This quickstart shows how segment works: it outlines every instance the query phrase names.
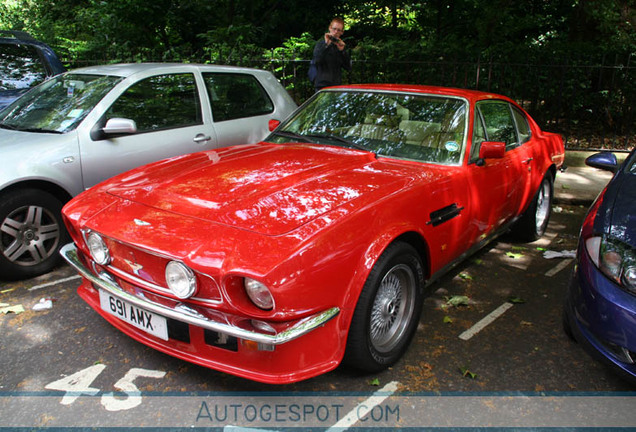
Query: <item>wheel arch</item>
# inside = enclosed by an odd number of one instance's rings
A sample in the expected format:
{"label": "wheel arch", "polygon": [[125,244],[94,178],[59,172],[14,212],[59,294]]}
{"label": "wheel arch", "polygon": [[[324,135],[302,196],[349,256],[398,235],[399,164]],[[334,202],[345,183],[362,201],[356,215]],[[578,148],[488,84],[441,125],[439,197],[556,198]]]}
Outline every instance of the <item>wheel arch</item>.
{"label": "wheel arch", "polygon": [[385,248],[396,242],[403,242],[412,246],[417,252],[420,258],[423,267],[425,280],[429,278],[431,274],[430,261],[430,249],[428,244],[419,232],[409,231],[398,236],[388,243]]}
{"label": "wheel arch", "polygon": [[[405,245],[413,249],[418,258],[422,274],[413,276],[417,279],[421,277],[421,285],[415,288],[416,293],[414,299],[417,305],[413,312],[414,320],[419,320],[423,299],[426,280],[429,276],[430,272],[429,247],[422,234],[416,231],[405,231],[396,235],[390,236],[384,236],[368,249],[365,255],[365,264],[369,271],[359,277],[360,290],[355,295],[355,301],[347,312],[346,327],[343,331],[344,341],[341,361],[348,365],[368,372],[379,371],[399,360],[408,347],[417,328],[417,324],[409,324],[409,328],[403,336],[407,342],[388,357],[383,360],[371,354],[379,363],[372,365],[360,350],[367,345],[367,339],[360,336],[360,330],[367,325],[362,323],[360,313],[367,314],[370,296],[363,296],[368,280],[372,281],[379,276],[372,271],[378,263],[383,262],[386,266],[387,260],[382,261],[386,252],[392,254],[395,260],[395,249],[390,249],[394,246]],[[368,348],[371,353],[375,349]],[[369,287],[375,285],[374,281]],[[376,301],[372,299],[372,303]]]}
{"label": "wheel arch", "polygon": [[[350,282],[350,288],[343,300],[343,304],[352,305],[357,304],[364,285],[369,276],[373,267],[379,259],[382,254],[393,244],[397,242],[403,242],[413,247],[417,252],[420,259],[424,273],[424,280],[426,280],[431,276],[430,252],[430,248],[422,234],[412,229],[407,231],[394,232],[386,233],[382,236],[376,237],[375,241],[367,248],[358,267],[365,270],[357,274]],[[352,315],[347,315],[345,320],[346,330],[348,329]]]}
{"label": "wheel arch", "polygon": [[60,186],[51,182],[40,180],[27,180],[16,183],[10,184],[0,191],[0,195],[17,190],[32,189],[40,190],[48,193],[52,195],[63,203],[67,202],[73,197],[70,193]]}

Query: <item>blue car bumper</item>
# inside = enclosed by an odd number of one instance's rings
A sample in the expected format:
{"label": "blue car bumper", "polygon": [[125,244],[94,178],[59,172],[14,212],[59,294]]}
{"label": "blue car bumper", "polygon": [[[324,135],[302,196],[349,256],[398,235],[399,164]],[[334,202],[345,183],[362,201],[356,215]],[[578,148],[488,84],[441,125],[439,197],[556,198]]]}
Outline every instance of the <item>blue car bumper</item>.
{"label": "blue car bumper", "polygon": [[566,319],[573,336],[593,357],[604,363],[629,380],[636,384],[636,297],[628,293],[604,275],[590,260],[585,248],[580,245],[578,253],[578,262],[573,274],[566,303]]}

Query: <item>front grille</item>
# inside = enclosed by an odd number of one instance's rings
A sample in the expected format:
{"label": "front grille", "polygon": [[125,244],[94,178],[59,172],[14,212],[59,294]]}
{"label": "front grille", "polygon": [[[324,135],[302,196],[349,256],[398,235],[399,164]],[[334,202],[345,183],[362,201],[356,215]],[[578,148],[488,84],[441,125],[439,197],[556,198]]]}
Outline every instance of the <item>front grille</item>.
{"label": "front grille", "polygon": [[167,318],[168,334],[169,338],[180,341],[186,343],[190,343],[190,339],[189,326],[188,324],[180,321],[169,318]]}
{"label": "front grille", "polygon": [[236,352],[238,351],[238,342],[237,338],[213,331],[209,330],[204,330],[204,339],[206,344],[212,346]]}

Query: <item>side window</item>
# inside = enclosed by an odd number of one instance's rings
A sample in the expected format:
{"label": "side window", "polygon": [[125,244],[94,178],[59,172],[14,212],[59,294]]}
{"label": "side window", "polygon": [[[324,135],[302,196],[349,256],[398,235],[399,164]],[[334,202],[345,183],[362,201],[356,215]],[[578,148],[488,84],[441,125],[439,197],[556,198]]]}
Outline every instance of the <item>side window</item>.
{"label": "side window", "polygon": [[204,73],[203,75],[212,108],[213,119],[216,122],[268,114],[274,111],[274,105],[266,92],[255,77],[249,74],[227,73]]}
{"label": "side window", "polygon": [[202,124],[201,110],[194,74],[169,74],[150,77],[136,83],[126,90],[109,109],[106,114],[106,119],[118,117],[131,119],[135,121],[139,132],[148,132]]}
{"label": "side window", "polygon": [[531,135],[531,131],[527,120],[523,113],[514,107],[512,109],[513,115],[517,126],[517,130],[519,137],[519,141],[521,145],[526,142],[530,139]]}
{"label": "side window", "polygon": [[479,109],[476,109],[472,142],[471,153],[469,161],[472,162],[476,161],[479,157],[479,152],[481,147],[481,143],[487,140],[482,118]]}
{"label": "side window", "polygon": [[508,103],[497,101],[488,101],[477,104],[482,114],[485,123],[487,140],[492,141],[505,142],[507,151],[516,147],[518,142],[515,125],[512,117],[512,113]]}

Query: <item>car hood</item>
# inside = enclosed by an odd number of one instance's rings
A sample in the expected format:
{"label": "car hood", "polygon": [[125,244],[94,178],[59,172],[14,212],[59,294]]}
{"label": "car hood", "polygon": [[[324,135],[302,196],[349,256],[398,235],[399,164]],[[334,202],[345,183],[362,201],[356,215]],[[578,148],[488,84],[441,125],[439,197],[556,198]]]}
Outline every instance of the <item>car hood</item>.
{"label": "car hood", "polygon": [[29,145],[32,149],[36,145],[42,142],[56,142],[61,139],[63,140],[66,138],[64,134],[31,132],[25,131],[18,131],[7,129],[0,127],[0,149],[4,152],[9,151],[9,149],[13,149],[24,152],[25,146]]}
{"label": "car hood", "polygon": [[124,199],[169,212],[235,227],[267,235],[281,235],[337,208],[355,202],[359,207],[401,190],[412,177],[396,169],[378,169],[376,156],[371,153],[331,147],[304,145],[263,144],[232,147],[180,157],[150,165],[127,173],[106,186],[108,193]]}
{"label": "car hood", "polygon": [[625,172],[621,172],[610,181],[603,196],[603,201],[597,213],[597,228],[630,245],[636,250],[636,175]]}

